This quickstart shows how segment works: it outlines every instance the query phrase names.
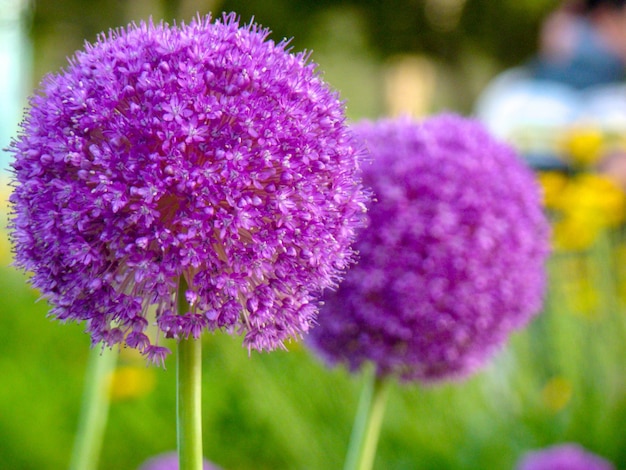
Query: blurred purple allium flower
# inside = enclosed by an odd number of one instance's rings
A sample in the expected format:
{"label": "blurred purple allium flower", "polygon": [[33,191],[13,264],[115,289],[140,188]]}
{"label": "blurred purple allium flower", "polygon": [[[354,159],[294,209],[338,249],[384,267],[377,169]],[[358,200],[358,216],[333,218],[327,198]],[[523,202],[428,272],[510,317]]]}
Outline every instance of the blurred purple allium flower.
{"label": "blurred purple allium flower", "polygon": [[379,377],[392,375],[402,379],[428,382],[465,377],[484,363],[505,341],[511,331],[525,325],[540,308],[544,289],[544,264],[548,251],[548,225],[541,208],[539,189],[530,171],[520,162],[511,148],[493,139],[478,122],[453,115],[443,115],[417,123],[406,118],[356,124],[355,130],[368,146],[374,163],[364,169],[364,183],[372,187],[375,199],[370,210],[371,225],[361,234],[355,246],[360,252],[360,260],[348,273],[337,291],[325,296],[326,305],[320,310],[319,325],[310,334],[311,345],[329,364],[344,363],[354,372],[368,360],[375,364]]}
{"label": "blurred purple allium flower", "polygon": [[[149,459],[140,466],[138,470],[179,470],[179,461],[177,451],[162,454]],[[220,470],[219,467],[215,466],[205,459],[203,461],[203,470]]]}
{"label": "blurred purple allium flower", "polygon": [[613,470],[614,466],[606,460],[594,454],[587,451],[578,444],[567,443],[553,446],[545,449],[529,452],[522,457],[516,468],[518,470]]}
{"label": "blurred purple allium flower", "polygon": [[[285,41],[277,44],[267,38],[269,32],[253,24],[241,27],[233,13],[217,21],[199,17],[187,25],[139,24],[101,36],[75,55],[63,72],[47,77],[34,97],[18,137],[12,144],[14,179],[12,233],[17,267],[33,272],[32,283],[52,305],[51,315],[61,320],[85,321],[93,343],[127,344],[159,363],[170,351],[145,335],[151,318],[167,337],[198,337],[202,331],[220,329],[245,335],[244,343],[249,349],[275,349],[287,338],[306,332],[318,311],[314,299],[324,287],[333,286],[353,257],[350,246],[356,228],[364,223],[364,196],[358,176],[360,155],[345,121],[343,105],[319,76],[306,53],[290,54]],[[183,292],[192,310],[176,316],[177,292],[182,278],[189,287]]]}

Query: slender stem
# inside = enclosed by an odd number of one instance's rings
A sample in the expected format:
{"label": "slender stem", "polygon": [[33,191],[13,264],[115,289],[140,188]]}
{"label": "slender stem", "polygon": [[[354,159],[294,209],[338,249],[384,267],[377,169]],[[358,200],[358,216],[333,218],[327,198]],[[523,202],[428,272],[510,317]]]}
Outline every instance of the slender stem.
{"label": "slender stem", "polygon": [[102,443],[107,421],[110,395],[109,396],[110,373],[114,368],[117,360],[118,352],[105,347],[101,349],[96,346],[91,349],[88,361],[80,416],[69,468],[71,470],[97,470]]}
{"label": "slender stem", "polygon": [[389,380],[378,378],[374,372],[371,378],[365,384],[360,399],[358,409],[353,428],[348,452],[343,470],[369,470],[373,468],[378,440],[385,410],[389,389]]}
{"label": "slender stem", "polygon": [[[203,461],[202,440],[201,386],[201,339],[195,340],[192,336],[188,338],[181,338],[178,343],[177,366],[177,433],[179,466],[179,470],[202,470]],[[178,295],[178,314],[185,314],[189,309],[185,296],[187,286],[185,280],[181,276]]]}

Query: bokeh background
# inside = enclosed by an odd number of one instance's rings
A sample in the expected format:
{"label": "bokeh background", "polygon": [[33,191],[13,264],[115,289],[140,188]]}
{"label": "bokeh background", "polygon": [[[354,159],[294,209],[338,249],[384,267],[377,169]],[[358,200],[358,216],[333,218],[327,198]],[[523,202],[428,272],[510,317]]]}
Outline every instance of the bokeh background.
{"label": "bokeh background", "polygon": [[[376,469],[511,469],[524,451],[562,442],[577,442],[612,461],[618,469],[626,467],[626,235],[623,226],[625,194],[594,174],[571,176],[550,172],[537,175],[546,191],[546,209],[555,219],[555,250],[549,265],[550,286],[544,311],[525,332],[519,332],[486,370],[464,383],[425,388],[416,385],[394,386],[383,426]],[[147,18],[183,21],[208,12],[237,11],[245,22],[252,18],[273,30],[273,39],[291,38],[294,50],[309,49],[327,81],[346,99],[350,120],[406,113],[420,117],[446,110],[471,114],[475,100],[490,79],[501,70],[528,60],[534,52],[541,20],[558,2],[547,0],[95,0],[0,0],[0,147],[6,147],[15,132],[27,97],[45,73],[61,69],[74,51],[103,31]],[[328,371],[301,344],[291,343],[287,352],[248,355],[239,339],[220,334],[204,336],[204,443],[206,456],[226,470],[341,469],[362,382],[340,369]],[[79,325],[63,325],[46,318],[48,307],[26,284],[26,277],[10,268],[10,247],[5,228],[9,209],[4,201],[0,207],[2,234],[0,238],[0,469],[30,470],[67,468],[77,422],[90,341]],[[143,359],[123,352],[109,385],[112,401],[100,469],[133,470],[149,456],[175,448],[175,360],[169,357],[166,370],[145,366]],[[8,153],[1,154],[1,201],[8,200]]]}

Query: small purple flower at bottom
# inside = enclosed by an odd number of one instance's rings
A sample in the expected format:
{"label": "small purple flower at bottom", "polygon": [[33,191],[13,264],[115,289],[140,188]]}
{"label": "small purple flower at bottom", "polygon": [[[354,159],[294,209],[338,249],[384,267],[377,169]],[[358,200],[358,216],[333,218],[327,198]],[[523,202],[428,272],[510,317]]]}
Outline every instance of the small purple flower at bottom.
{"label": "small purple flower at bottom", "polygon": [[[140,466],[138,470],[179,470],[179,464],[178,455],[175,451],[158,455],[147,460]],[[207,461],[209,460],[203,459],[203,470],[220,470],[220,468]]]}
{"label": "small purple flower at bottom", "polygon": [[606,460],[586,450],[578,444],[570,443],[566,443],[526,453],[520,460],[516,467],[516,470],[613,470],[614,466]]}
{"label": "small purple flower at bottom", "polygon": [[444,115],[417,122],[407,119],[393,119],[355,124],[355,132],[368,147],[373,164],[364,168],[364,183],[372,188],[374,196],[369,212],[371,223],[360,235],[355,245],[360,254],[358,263],[349,271],[338,290],[325,295],[318,319],[319,325],[311,331],[309,345],[331,365],[345,364],[354,372],[368,362],[374,363],[378,377],[390,375],[406,381],[434,382],[465,377],[484,364],[505,342],[512,331],[524,327],[541,308],[544,286],[544,265],[548,252],[549,226],[542,211],[540,192],[532,173],[521,161],[511,147],[496,140],[476,121],[452,115]]}
{"label": "small purple flower at bottom", "polygon": [[[254,24],[242,25],[233,13],[213,21],[210,16],[194,18],[189,24],[139,23],[103,35],[77,53],[62,72],[47,76],[33,97],[17,138],[11,143],[13,182],[11,230],[16,266],[33,274],[30,281],[52,305],[51,316],[60,320],[84,322],[93,344],[124,345],[138,349],[152,361],[161,364],[169,350],[157,344],[159,337],[197,338],[205,331],[221,330],[242,336],[248,349],[272,350],[308,331],[317,313],[317,299],[324,288],[335,286],[354,257],[351,247],[356,228],[363,226],[366,197],[359,182],[360,149],[345,121],[344,107],[336,92],[322,81],[307,53],[292,54],[286,41],[276,43],[268,39],[269,31]],[[146,334],[151,324],[158,327],[157,341]],[[183,295],[190,311],[177,311]]]}

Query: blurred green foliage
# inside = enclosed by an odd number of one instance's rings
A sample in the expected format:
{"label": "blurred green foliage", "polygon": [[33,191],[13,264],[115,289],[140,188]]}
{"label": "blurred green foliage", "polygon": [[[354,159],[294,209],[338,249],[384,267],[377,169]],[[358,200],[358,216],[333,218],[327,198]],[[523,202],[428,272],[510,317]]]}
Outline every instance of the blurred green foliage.
{"label": "blurred green foliage", "polygon": [[[626,355],[626,316],[623,295],[626,278],[625,264],[616,262],[616,241],[602,236],[588,252],[558,252],[550,262],[551,286],[544,313],[535,320],[527,331],[521,332],[484,372],[464,383],[432,387],[405,385],[393,387],[383,429],[375,468],[386,469],[512,469],[517,458],[527,450],[565,441],[577,442],[615,462],[617,468],[626,468],[626,435],[622,432],[626,416],[626,378],[623,359]],[[247,353],[237,338],[217,334],[204,336],[203,409],[205,455],[227,470],[320,469],[341,468],[362,381],[340,369],[328,371],[301,346],[293,343],[290,351],[267,354]],[[89,340],[78,325],[65,325],[45,319],[47,307],[26,285],[23,276],[3,267],[0,284],[5,300],[0,308],[0,369],[3,385],[0,389],[0,469],[33,470],[66,468],[77,420]],[[175,357],[168,358],[167,369],[147,368],[136,358],[123,354],[119,367],[135,367],[150,386],[113,400],[100,469],[132,470],[151,455],[175,448]],[[594,302],[582,304],[570,293],[581,282],[595,291]]]}
{"label": "blurred green foliage", "polygon": [[271,29],[274,40],[289,38],[295,50],[313,50],[313,60],[319,63],[329,82],[338,89],[351,105],[350,114],[351,118],[374,117],[383,113],[380,84],[381,66],[396,55],[412,54],[430,58],[442,72],[437,85],[446,89],[434,91],[432,107],[470,111],[477,95],[488,80],[498,71],[526,60],[533,54],[537,43],[536,36],[542,18],[558,4],[557,0],[217,0],[135,0],[128,2],[117,0],[37,0],[26,17],[34,47],[33,84],[37,83],[43,74],[57,70],[66,64],[66,58],[82,47],[84,40],[94,41],[98,33],[151,17],[156,21],[187,21],[197,13],[218,15],[223,11],[236,11],[245,23],[251,19]]}
{"label": "blurred green foliage", "polygon": [[99,32],[138,18],[129,18],[129,12],[141,11],[168,20],[188,20],[189,13],[196,10],[203,14],[211,10],[215,13],[222,11],[236,11],[246,20],[251,18],[271,28],[277,37],[294,37],[294,45],[299,49],[310,47],[309,38],[314,33],[319,16],[330,10],[350,9],[363,19],[369,48],[384,56],[396,53],[424,53],[455,61],[471,47],[477,47],[504,65],[512,65],[531,54],[536,44],[534,38],[540,19],[558,4],[558,0],[319,0],[230,0],[212,1],[206,0],[186,1],[182,0],[140,1],[142,9],[131,9],[127,3],[120,0],[95,0],[88,3],[83,0],[40,0],[34,3],[32,32],[35,36],[47,28],[70,25],[80,31],[83,38],[91,39]]}

